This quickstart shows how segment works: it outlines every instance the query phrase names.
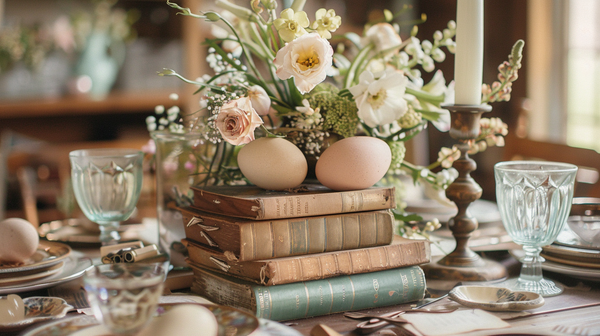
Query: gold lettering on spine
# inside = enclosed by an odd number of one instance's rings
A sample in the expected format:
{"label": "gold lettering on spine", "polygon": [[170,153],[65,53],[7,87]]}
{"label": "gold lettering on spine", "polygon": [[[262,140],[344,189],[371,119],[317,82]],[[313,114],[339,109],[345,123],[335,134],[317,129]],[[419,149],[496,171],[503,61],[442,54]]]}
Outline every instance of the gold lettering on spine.
{"label": "gold lettering on spine", "polygon": [[318,290],[319,296],[319,305],[322,306],[323,306],[323,290],[322,286],[319,286]]}
{"label": "gold lettering on spine", "polygon": [[302,210],[301,203],[301,199],[302,198],[298,197],[296,199],[296,211],[297,215],[301,215],[301,208]]}
{"label": "gold lettering on spine", "polygon": [[402,295],[403,299],[406,299],[408,294],[409,288],[409,284],[407,276],[403,274],[401,274],[402,290]]}
{"label": "gold lettering on spine", "polygon": [[276,199],[276,215],[277,217],[281,217],[281,209],[280,200],[278,199]]}
{"label": "gold lettering on spine", "polygon": [[380,285],[379,287],[378,279],[373,279],[373,287],[375,292],[374,295],[374,299],[373,303],[377,303],[378,302],[379,290]]}
{"label": "gold lettering on spine", "polygon": [[261,316],[263,312],[264,314],[264,297],[262,291],[258,291],[259,299],[259,306],[261,311],[261,315],[260,313]]}

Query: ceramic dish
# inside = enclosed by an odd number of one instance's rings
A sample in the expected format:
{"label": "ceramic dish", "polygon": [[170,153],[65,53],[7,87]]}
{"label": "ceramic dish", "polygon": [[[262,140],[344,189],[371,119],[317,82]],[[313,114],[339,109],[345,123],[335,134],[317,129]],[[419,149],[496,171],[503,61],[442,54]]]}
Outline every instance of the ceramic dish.
{"label": "ceramic dish", "polygon": [[[445,223],[457,214],[457,209],[443,206],[436,200],[426,199],[416,200],[408,202],[405,211],[417,213],[426,221],[427,221],[437,218],[440,222]],[[471,215],[477,219],[480,224],[499,222],[501,219],[498,207],[494,202],[483,200],[476,200],[469,208]]]}
{"label": "ceramic dish", "polygon": [[573,260],[565,259],[551,255],[546,254],[544,253],[540,253],[540,256],[544,257],[547,260],[562,264],[570,265],[579,267],[588,268],[600,269],[600,263],[594,263],[582,262]]}
{"label": "ceramic dish", "polygon": [[552,244],[553,245],[543,246],[543,253],[557,258],[588,263],[595,263],[600,265],[600,251],[596,250],[564,246]]}
{"label": "ceramic dish", "polygon": [[[107,336],[106,329],[99,327],[98,322],[93,316],[84,315],[76,318],[49,323],[31,330],[22,336],[64,336],[74,334],[78,336]],[[258,319],[249,313],[226,306],[214,305],[202,305],[210,310],[214,314],[219,324],[219,336],[243,336],[250,335],[259,328],[259,323]],[[157,313],[161,315],[175,305],[167,304],[158,306]],[[293,333],[288,333],[285,335],[293,335]]]}
{"label": "ceramic dish", "polygon": [[505,288],[481,286],[458,286],[451,290],[449,294],[450,299],[470,308],[475,308],[493,311],[518,311],[534,309],[540,307],[544,304],[544,300],[542,296],[533,292],[519,291],[512,291]]}
{"label": "ceramic dish", "polygon": [[12,323],[0,323],[0,332],[12,332],[21,330],[35,323],[47,321],[64,317],[68,311],[72,310],[74,308],[67,304],[64,299],[53,297],[31,297],[22,299],[25,309],[25,319]]}
{"label": "ceramic dish", "polygon": [[53,275],[44,278],[16,284],[8,285],[0,285],[0,295],[12,294],[46,288],[54,286],[72,280],[81,276],[88,268],[92,266],[92,262],[90,258],[85,258],[82,253],[79,252],[75,253],[71,253],[70,255],[65,261],[61,271]]}
{"label": "ceramic dish", "polygon": [[[41,224],[38,228],[39,235],[49,241],[68,243],[74,245],[89,245],[93,246],[100,245],[99,230],[98,225],[87,220],[72,218],[71,219],[59,220],[49,222]],[[140,239],[138,230],[144,229],[144,224],[124,223],[120,223],[118,230],[123,241]]]}
{"label": "ceramic dish", "polygon": [[64,261],[63,261],[46,269],[42,269],[41,271],[37,271],[33,273],[29,274],[22,275],[22,273],[8,273],[11,275],[16,275],[11,277],[0,278],[0,286],[14,285],[15,284],[23,283],[47,277],[55,274],[61,271],[64,266]]}
{"label": "ceramic dish", "polygon": [[584,241],[566,225],[563,229],[559,234],[556,239],[554,243],[555,245],[559,245],[578,248],[582,248],[592,250],[600,250],[600,246],[596,246],[590,243]]}
{"label": "ceramic dish", "polygon": [[0,274],[13,273],[28,272],[34,270],[39,270],[46,269],[60,262],[68,257],[71,253],[71,249],[68,245],[56,242],[40,241],[37,250],[32,257],[27,260],[21,265],[0,265]]}
{"label": "ceramic dish", "polygon": [[[547,260],[541,264],[544,271],[549,271],[557,273],[562,274],[568,275],[578,279],[592,281],[596,282],[600,281],[600,269],[597,269],[568,265]],[[509,253],[515,258],[519,259],[525,256],[524,250],[509,250]]]}

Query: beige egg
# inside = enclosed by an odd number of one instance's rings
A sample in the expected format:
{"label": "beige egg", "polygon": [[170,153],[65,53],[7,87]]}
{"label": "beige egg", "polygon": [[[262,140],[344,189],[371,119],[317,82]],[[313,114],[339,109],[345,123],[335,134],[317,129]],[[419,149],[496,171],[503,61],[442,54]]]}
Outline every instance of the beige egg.
{"label": "beige egg", "polygon": [[387,172],[391,163],[391,151],[387,143],[382,140],[373,137],[363,136],[356,136],[337,141],[324,151],[317,162],[315,172],[318,180],[322,184],[331,189],[339,191],[364,189],[372,186],[380,180]]}
{"label": "beige egg", "polygon": [[264,137],[255,140],[246,145],[240,150],[237,158],[239,167],[246,178],[252,183],[264,189],[271,190],[282,190],[295,187],[301,184],[306,177],[308,169],[307,161],[300,149],[290,142],[282,138],[268,138]]}
{"label": "beige egg", "polygon": [[39,242],[39,237],[37,232],[33,225],[24,219],[16,218],[9,218],[0,222],[0,260],[8,262],[22,262],[26,260],[36,252]]}
{"label": "beige egg", "polygon": [[213,313],[208,309],[202,306],[193,304],[181,304],[173,307],[159,317],[152,320],[144,329],[139,332],[138,336],[169,336],[173,335],[180,336],[195,336],[199,335],[208,336],[216,336],[218,333],[218,323]]}
{"label": "beige egg", "polygon": [[0,299],[0,324],[5,324],[18,322],[24,319],[25,313],[25,309],[24,304],[22,298],[18,295],[13,294],[9,294],[9,295]]}

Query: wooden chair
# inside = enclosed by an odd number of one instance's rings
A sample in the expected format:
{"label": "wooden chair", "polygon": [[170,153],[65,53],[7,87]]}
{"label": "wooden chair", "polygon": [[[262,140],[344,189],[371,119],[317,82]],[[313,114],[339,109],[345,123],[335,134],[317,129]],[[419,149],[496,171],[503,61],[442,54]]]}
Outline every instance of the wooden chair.
{"label": "wooden chair", "polygon": [[596,197],[600,198],[600,153],[594,150],[568,146],[569,145],[547,142],[537,141],[525,138],[520,138],[514,135],[510,135],[505,138],[506,143],[504,148],[503,161],[514,160],[540,160],[570,163],[578,166],[579,170],[577,174],[576,180],[575,197]]}

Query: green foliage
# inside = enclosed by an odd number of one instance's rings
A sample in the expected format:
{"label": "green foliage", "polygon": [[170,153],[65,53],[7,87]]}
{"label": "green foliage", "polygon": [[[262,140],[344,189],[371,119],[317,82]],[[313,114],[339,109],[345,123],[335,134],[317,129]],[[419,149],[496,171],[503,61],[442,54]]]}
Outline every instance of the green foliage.
{"label": "green foliage", "polygon": [[359,124],[359,120],[357,114],[357,107],[355,102],[344,96],[338,95],[339,89],[333,85],[328,83],[323,83],[316,86],[310,93],[304,96],[309,102],[311,107],[319,108],[321,113],[324,117],[323,130],[329,130],[345,138],[350,137],[355,135]]}

